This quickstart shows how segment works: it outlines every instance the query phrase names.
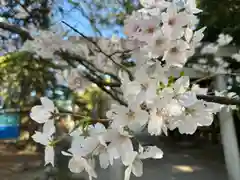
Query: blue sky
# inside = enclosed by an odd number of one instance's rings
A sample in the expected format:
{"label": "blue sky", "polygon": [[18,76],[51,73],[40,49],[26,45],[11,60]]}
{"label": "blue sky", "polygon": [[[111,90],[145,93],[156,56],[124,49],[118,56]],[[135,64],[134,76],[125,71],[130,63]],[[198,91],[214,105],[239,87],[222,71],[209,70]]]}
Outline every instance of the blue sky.
{"label": "blue sky", "polygon": [[[67,1],[68,0],[63,0],[61,4],[58,5],[65,11],[63,12],[65,12],[63,17],[62,18],[59,12],[57,15],[55,13],[54,22],[60,23],[62,19],[63,20],[67,22],[67,23],[73,26],[81,32],[88,36],[94,36],[96,35],[91,26],[88,19],[84,17],[78,9],[74,9]],[[107,29],[100,29],[101,32],[104,37],[111,37],[114,33],[114,29],[116,29],[121,32],[122,32],[122,28],[118,26],[113,27],[115,28]],[[74,32],[72,31],[68,34],[73,35],[78,35]],[[117,36],[124,37],[123,33],[121,33]],[[56,7],[56,11],[60,12],[59,11],[58,7]],[[65,28],[67,27],[63,25],[64,29]]]}

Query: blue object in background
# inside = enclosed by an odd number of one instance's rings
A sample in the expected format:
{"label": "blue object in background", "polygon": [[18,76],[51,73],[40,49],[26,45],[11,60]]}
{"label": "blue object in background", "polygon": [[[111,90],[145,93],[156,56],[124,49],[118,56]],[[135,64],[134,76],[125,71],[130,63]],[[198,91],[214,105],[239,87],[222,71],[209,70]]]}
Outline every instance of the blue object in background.
{"label": "blue object in background", "polygon": [[19,114],[17,113],[2,113],[4,114],[0,114],[0,139],[14,139],[18,138],[20,134],[19,125]]}

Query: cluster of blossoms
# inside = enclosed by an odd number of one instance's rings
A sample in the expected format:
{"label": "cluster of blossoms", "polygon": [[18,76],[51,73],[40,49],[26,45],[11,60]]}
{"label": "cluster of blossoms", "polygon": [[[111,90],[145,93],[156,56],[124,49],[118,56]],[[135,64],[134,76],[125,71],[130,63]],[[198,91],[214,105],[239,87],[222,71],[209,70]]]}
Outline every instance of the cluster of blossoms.
{"label": "cluster of blossoms", "polygon": [[[124,29],[129,38],[140,41],[141,46],[133,52],[132,59],[137,63],[133,71],[133,78],[129,78],[129,74],[123,72],[119,75],[121,80],[121,89],[127,106],[115,104],[114,103],[106,115],[109,120],[109,124],[107,128],[99,123],[82,128],[78,128],[68,133],[72,138],[72,143],[70,149],[66,152],[61,153],[66,156],[71,156],[68,166],[71,172],[75,173],[79,173],[85,170],[88,174],[90,179],[97,178],[94,160],[97,155],[99,158],[100,166],[104,169],[113,164],[114,159],[121,159],[126,168],[125,173],[125,180],[129,180],[131,173],[138,177],[143,174],[143,164],[141,160],[149,158],[159,159],[163,157],[163,152],[157,146],[149,146],[145,147],[139,144],[137,150],[133,145],[132,141],[136,132],[140,130],[146,129],[150,135],[160,136],[163,132],[166,136],[168,131],[178,128],[180,133],[193,134],[196,130],[198,126],[209,126],[213,121],[213,115],[221,110],[222,105],[219,104],[206,102],[197,98],[197,94],[207,94],[207,89],[200,88],[197,84],[190,84],[189,77],[181,75],[176,81],[172,78],[170,69],[183,67],[189,57],[193,55],[195,49],[203,37],[203,32],[205,28],[198,30],[194,30],[198,20],[194,14],[201,12],[196,6],[194,0],[188,0],[181,4],[177,1],[170,2],[163,0],[141,0],[143,8],[133,13],[125,22]],[[46,146],[46,164],[50,163],[54,166],[54,145],[59,141],[53,137],[55,131],[54,120],[58,116],[58,112],[53,103],[48,98],[41,98],[42,105],[33,107],[31,114],[31,118],[39,123],[44,123],[43,128],[43,132],[37,132],[33,137],[34,140]]]}

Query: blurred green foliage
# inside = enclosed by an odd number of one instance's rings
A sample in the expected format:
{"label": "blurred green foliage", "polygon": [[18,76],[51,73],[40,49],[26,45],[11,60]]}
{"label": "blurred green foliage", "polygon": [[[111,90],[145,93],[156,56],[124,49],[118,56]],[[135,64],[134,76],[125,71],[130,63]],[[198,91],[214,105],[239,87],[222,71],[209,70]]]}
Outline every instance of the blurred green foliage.
{"label": "blurred green foliage", "polygon": [[52,68],[57,69],[61,69],[54,64],[49,61],[39,58],[35,58],[31,53],[25,52],[14,52],[0,57],[0,77],[1,81],[0,85],[1,89],[1,94],[4,98],[5,103],[4,104],[4,108],[22,107],[32,103],[31,94],[32,92],[36,92],[37,95],[43,95],[46,89],[50,88],[54,88],[56,84],[56,79],[54,73],[50,69]]}

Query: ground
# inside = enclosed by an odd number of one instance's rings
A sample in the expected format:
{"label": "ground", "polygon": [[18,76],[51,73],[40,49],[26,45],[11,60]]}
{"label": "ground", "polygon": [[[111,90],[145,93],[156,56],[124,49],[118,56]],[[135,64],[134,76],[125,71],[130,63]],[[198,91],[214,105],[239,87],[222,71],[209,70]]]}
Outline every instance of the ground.
{"label": "ground", "polygon": [[[177,144],[166,141],[160,141],[153,138],[148,138],[144,141],[150,144],[156,144],[164,150],[164,158],[160,160],[146,160],[144,163],[144,174],[142,177],[138,178],[132,176],[131,180],[201,180],[213,180],[211,179],[225,180],[227,179],[225,167],[223,161],[223,157],[220,145],[216,146],[208,144],[199,145],[197,148],[181,146]],[[24,154],[20,152],[13,148],[8,148],[2,143],[0,146],[0,172],[1,180],[33,180],[42,173],[41,162],[41,157],[36,154]],[[120,172],[105,170],[100,170],[98,180],[123,180],[122,176],[124,171],[123,168]]]}

